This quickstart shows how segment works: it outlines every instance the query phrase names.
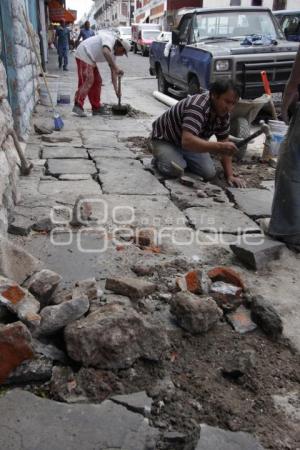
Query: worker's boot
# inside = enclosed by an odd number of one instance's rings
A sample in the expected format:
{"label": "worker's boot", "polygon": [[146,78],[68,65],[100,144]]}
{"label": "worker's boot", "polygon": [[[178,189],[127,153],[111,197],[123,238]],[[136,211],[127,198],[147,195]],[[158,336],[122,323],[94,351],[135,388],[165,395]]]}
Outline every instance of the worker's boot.
{"label": "worker's boot", "polygon": [[87,117],[87,115],[84,111],[80,106],[75,104],[72,110],[72,112],[76,114],[77,116],[82,117]]}
{"label": "worker's boot", "polygon": [[96,116],[97,115],[102,115],[100,116],[106,115],[110,114],[109,113],[105,107],[103,106],[98,107],[100,108],[94,109],[92,111],[92,115]]}

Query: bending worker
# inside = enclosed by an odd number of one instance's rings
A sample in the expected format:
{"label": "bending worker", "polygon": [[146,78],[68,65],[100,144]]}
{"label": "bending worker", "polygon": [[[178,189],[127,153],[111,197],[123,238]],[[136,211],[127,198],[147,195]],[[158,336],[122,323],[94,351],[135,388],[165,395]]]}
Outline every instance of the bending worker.
{"label": "bending worker", "polygon": [[290,109],[293,105],[294,112],[288,131],[286,138],[281,145],[279,157],[276,170],[275,181],[275,189],[273,201],[271,218],[268,232],[273,237],[284,242],[290,247],[299,252],[300,250],[300,143],[300,107],[299,102],[295,109],[294,106],[299,99],[300,71],[300,46],[284,93],[282,107],[282,117],[288,123]]}
{"label": "bending worker", "polygon": [[[230,122],[230,113],[238,102],[240,95],[238,87],[230,80],[219,80],[212,84],[210,91],[185,98],[173,106],[155,121],[152,126],[151,145],[154,161],[159,171],[167,177],[178,177],[187,168],[207,180],[214,179],[216,171],[211,155],[215,154],[221,156],[225,176],[230,186],[244,187],[244,181],[233,174],[232,163],[232,157],[237,151],[235,144],[228,141]],[[217,137],[217,142],[208,141],[213,134]]]}
{"label": "bending worker", "polygon": [[78,47],[75,54],[78,73],[78,89],[75,95],[75,104],[72,111],[79,116],[86,117],[83,107],[87,95],[92,107],[92,115],[99,115],[105,114],[105,109],[100,103],[102,79],[99,71],[97,67],[97,63],[107,62],[110,65],[112,82],[116,95],[119,96],[117,78],[125,73],[115,63],[116,56],[126,55],[130,49],[130,43],[126,40],[122,40],[118,38],[113,34],[108,32],[101,32],[97,35],[89,38],[83,41]]}

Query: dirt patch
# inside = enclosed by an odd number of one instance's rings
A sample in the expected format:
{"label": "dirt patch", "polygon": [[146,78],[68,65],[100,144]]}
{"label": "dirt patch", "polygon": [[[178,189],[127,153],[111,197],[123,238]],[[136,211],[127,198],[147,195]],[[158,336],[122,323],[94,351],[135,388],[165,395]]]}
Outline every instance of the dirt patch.
{"label": "dirt patch", "polygon": [[258,158],[253,157],[251,161],[236,163],[234,161],[233,166],[234,172],[240,174],[244,179],[248,188],[262,188],[261,184],[263,180],[264,181],[274,180],[275,176],[275,168],[271,167],[269,164],[260,162]]}
{"label": "dirt patch", "polygon": [[150,138],[148,137],[135,136],[127,139],[127,146],[134,152],[143,153],[147,155],[151,154],[149,147]]}
{"label": "dirt patch", "polygon": [[[67,385],[75,383],[78,396],[83,394],[92,402],[100,402],[114,395],[146,390],[154,401],[149,422],[160,430],[161,436],[157,449],[174,450],[174,444],[167,444],[163,438],[164,433],[174,431],[194,436],[198,429],[198,424],[205,423],[234,431],[246,431],[257,436],[266,449],[283,450],[300,448],[296,430],[282,413],[275,409],[272,396],[284,390],[288,392],[299,391],[300,375],[300,356],[293,353],[286,342],[272,342],[259,329],[244,336],[234,332],[224,320],[219,325],[204,336],[194,336],[180,330],[171,333],[171,348],[163,362],[157,364],[146,361],[139,361],[129,369],[114,372],[85,368],[79,370],[73,367],[76,382],[69,379]],[[249,351],[253,351],[255,364],[249,371],[239,378],[224,377],[222,370],[229,355]],[[38,395],[60,400],[57,389],[47,383],[41,386],[27,387]],[[157,389],[157,384],[167,379],[173,385],[173,389],[167,388]]]}

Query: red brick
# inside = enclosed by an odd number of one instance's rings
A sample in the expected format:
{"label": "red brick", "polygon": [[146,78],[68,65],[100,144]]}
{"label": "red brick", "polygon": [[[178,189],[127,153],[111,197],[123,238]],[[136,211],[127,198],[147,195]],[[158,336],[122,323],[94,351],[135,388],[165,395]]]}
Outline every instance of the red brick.
{"label": "red brick", "polygon": [[207,274],[209,278],[211,278],[213,282],[218,281],[223,281],[227,283],[229,283],[242,288],[243,291],[245,291],[245,285],[239,273],[238,273],[232,269],[227,267],[216,267],[212,269],[207,273]]}
{"label": "red brick", "polygon": [[13,286],[9,286],[6,290],[2,292],[2,296],[11,302],[11,303],[16,304],[20,302],[25,296],[25,292],[17,285],[11,285]]}
{"label": "red brick", "polygon": [[20,365],[24,361],[33,358],[34,354],[31,342],[31,334],[25,325],[20,322],[15,322],[15,323],[3,326],[0,326],[0,385],[4,382],[12,371]]}
{"label": "red brick", "polygon": [[195,270],[193,271],[189,271],[185,276],[186,283],[187,287],[187,290],[195,294],[201,294],[202,291],[201,286],[201,282],[199,276],[199,272]]}

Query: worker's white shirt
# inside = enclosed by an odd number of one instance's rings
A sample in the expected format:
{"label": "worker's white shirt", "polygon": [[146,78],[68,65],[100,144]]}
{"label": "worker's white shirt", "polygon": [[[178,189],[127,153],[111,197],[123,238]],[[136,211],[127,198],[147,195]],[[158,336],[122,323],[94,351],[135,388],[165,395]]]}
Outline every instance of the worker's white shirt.
{"label": "worker's white shirt", "polygon": [[115,55],[113,53],[113,48],[116,41],[116,37],[112,33],[108,32],[101,32],[97,35],[89,38],[83,41],[78,47],[74,56],[90,65],[94,66],[98,63],[105,62],[106,60],[103,53],[103,46],[107,47],[111,50],[113,59],[115,59]]}

